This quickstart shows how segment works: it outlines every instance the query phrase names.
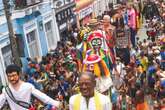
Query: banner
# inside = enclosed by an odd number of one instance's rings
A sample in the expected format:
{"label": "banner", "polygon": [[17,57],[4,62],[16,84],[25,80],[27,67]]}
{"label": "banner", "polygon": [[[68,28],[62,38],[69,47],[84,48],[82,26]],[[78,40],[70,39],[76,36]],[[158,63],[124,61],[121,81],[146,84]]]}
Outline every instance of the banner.
{"label": "banner", "polygon": [[120,28],[116,30],[116,46],[119,48],[125,48],[129,45],[130,31],[128,28]]}

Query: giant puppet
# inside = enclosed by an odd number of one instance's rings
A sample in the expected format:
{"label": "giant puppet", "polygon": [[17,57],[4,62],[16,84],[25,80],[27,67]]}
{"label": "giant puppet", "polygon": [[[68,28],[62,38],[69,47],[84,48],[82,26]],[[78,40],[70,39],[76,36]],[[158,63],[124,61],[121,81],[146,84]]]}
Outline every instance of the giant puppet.
{"label": "giant puppet", "polygon": [[83,71],[90,71],[94,73],[96,77],[96,88],[99,92],[103,93],[107,92],[106,93],[111,89],[109,89],[112,85],[112,81],[110,76],[111,71],[110,73],[111,60],[111,56],[109,51],[105,49],[103,49],[103,44],[105,39],[104,38],[103,34],[99,31],[94,31],[88,36],[87,40],[91,48],[86,52],[86,56],[83,63]]}
{"label": "giant puppet", "polygon": [[112,70],[112,55],[110,51],[108,51],[110,50],[106,48],[107,46],[105,39],[104,33],[101,31],[93,31],[88,37],[87,42],[88,42],[90,47],[91,47],[88,51],[87,49],[86,56],[86,57],[92,54],[96,54],[102,58],[106,64],[106,66],[110,69],[108,70]]}

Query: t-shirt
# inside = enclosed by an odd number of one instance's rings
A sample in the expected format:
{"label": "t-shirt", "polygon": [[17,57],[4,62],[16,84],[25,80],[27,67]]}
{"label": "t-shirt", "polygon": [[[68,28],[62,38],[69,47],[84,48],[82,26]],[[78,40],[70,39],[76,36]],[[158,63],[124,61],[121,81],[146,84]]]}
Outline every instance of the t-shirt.
{"label": "t-shirt", "polygon": [[144,71],[146,71],[148,67],[148,58],[146,57],[144,57],[140,59],[140,61],[143,67]]}
{"label": "t-shirt", "polygon": [[128,23],[129,27],[133,28],[134,30],[136,27],[136,14],[134,9],[133,8],[129,10],[128,11]]}
{"label": "t-shirt", "polygon": [[165,60],[165,51],[161,51],[163,52],[160,52],[161,58],[161,60]]}
{"label": "t-shirt", "polygon": [[149,108],[147,102],[143,102],[145,103],[137,104],[136,109],[137,110],[149,110]]}

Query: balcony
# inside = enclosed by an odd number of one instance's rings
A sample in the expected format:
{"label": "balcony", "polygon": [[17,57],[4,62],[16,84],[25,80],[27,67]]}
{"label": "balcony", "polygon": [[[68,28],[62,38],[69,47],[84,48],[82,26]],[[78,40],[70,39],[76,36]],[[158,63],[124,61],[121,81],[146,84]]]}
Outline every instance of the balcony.
{"label": "balcony", "polygon": [[16,10],[18,10],[23,9],[28,7],[33,6],[42,2],[44,0],[16,0],[14,1],[15,9]]}

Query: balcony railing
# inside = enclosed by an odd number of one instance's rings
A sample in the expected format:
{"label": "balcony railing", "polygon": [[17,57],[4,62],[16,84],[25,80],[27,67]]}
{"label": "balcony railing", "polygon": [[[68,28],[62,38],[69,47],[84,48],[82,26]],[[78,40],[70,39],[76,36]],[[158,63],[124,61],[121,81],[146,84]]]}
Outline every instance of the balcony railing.
{"label": "balcony railing", "polygon": [[27,8],[27,7],[35,5],[42,2],[44,0],[15,0],[14,2],[16,11],[17,10]]}

